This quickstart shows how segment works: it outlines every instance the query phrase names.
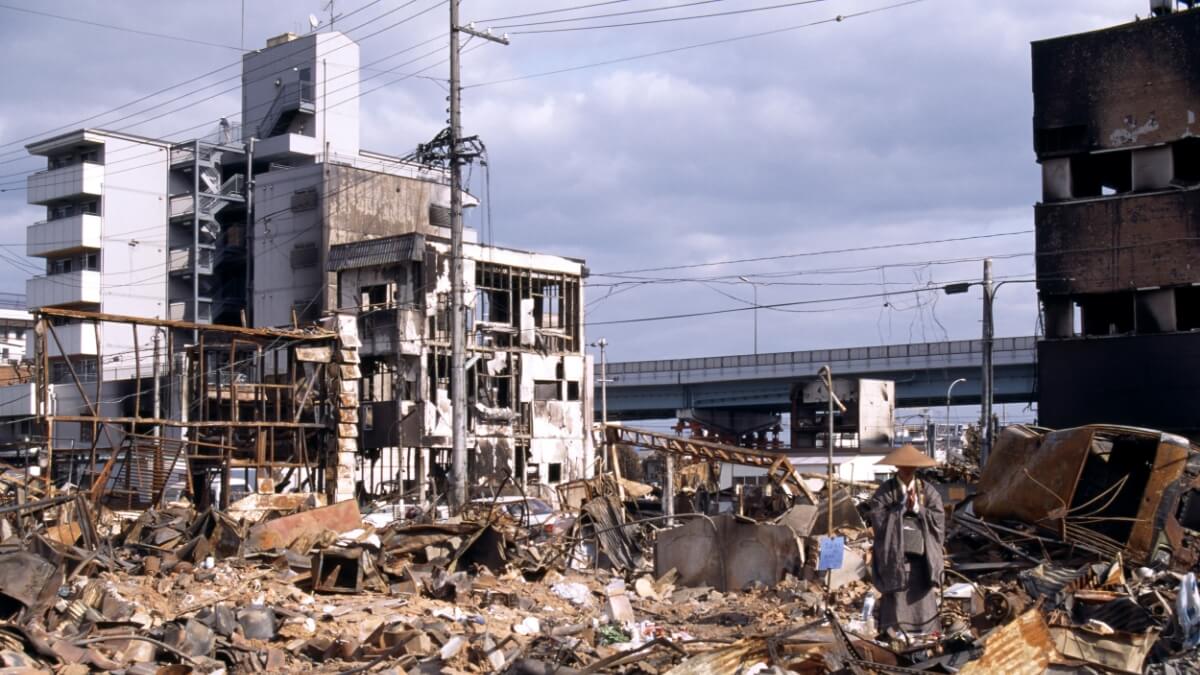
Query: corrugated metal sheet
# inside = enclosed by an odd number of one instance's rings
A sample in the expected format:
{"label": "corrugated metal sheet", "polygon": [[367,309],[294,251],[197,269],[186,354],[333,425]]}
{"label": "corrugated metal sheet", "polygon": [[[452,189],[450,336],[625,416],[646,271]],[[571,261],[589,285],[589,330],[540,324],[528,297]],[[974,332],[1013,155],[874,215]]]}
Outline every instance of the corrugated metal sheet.
{"label": "corrugated metal sheet", "polygon": [[1058,659],[1058,653],[1040,610],[1035,608],[1028,611],[1010,623],[992,633],[985,641],[985,651],[981,658],[968,664],[960,671],[960,675],[982,675],[994,673],[1005,673],[1009,675],[1042,675],[1052,661]]}
{"label": "corrugated metal sheet", "polygon": [[426,242],[422,234],[408,234],[374,239],[332,246],[329,253],[328,270],[334,272],[349,269],[393,264],[404,261],[422,261]]}

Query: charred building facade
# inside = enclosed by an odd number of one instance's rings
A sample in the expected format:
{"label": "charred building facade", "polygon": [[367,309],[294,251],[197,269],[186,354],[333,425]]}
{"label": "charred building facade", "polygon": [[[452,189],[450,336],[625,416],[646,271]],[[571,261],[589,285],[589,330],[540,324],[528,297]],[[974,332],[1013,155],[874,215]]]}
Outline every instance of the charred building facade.
{"label": "charred building facade", "polygon": [[[467,328],[468,476],[472,489],[497,488],[510,480],[531,494],[549,496],[555,485],[592,476],[592,372],[583,341],[583,261],[468,242],[464,247],[464,285],[469,311]],[[363,489],[372,494],[413,490],[424,501],[428,486],[443,490],[452,441],[450,387],[450,282],[451,252],[449,238],[413,233],[333,245],[329,251],[327,272],[336,276],[338,312],[356,319],[361,348],[359,474]]]}
{"label": "charred building facade", "polygon": [[1038,289],[1046,333],[1038,348],[1039,417],[1042,424],[1057,429],[1102,421],[1163,429],[1200,438],[1200,420],[1192,404],[1200,395],[1200,212],[1200,24],[1200,11],[1183,11],[1101,30],[1033,43],[1034,145],[1043,176],[1043,198],[1035,208]]}

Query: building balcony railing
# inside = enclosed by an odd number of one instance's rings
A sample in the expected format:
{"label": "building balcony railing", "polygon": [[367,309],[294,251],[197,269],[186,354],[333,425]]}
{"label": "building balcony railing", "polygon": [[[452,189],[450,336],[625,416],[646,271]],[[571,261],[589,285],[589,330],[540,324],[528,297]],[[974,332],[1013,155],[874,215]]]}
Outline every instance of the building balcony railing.
{"label": "building balcony railing", "polygon": [[26,255],[32,257],[41,257],[83,249],[99,249],[101,245],[101,216],[92,214],[79,214],[69,217],[35,223],[27,227],[26,236]]}
{"label": "building balcony railing", "polygon": [[26,301],[30,310],[41,307],[89,304],[97,304],[101,303],[100,280],[100,271],[80,270],[74,272],[34,277],[26,281]]}
{"label": "building balcony railing", "polygon": [[31,383],[19,383],[0,386],[0,417],[24,417],[36,415],[36,402],[35,385]]}
{"label": "building balcony railing", "polygon": [[[193,251],[191,247],[171,249],[169,259],[169,273],[187,276],[193,272]],[[214,262],[214,249],[202,247],[199,250],[198,264],[195,271],[200,274],[209,275],[213,274]]]}
{"label": "building balcony railing", "polygon": [[90,162],[84,162],[63,167],[44,171],[31,175],[27,179],[27,201],[31,204],[44,204],[60,200],[88,195],[101,196],[104,173],[104,165]]}
{"label": "building balcony railing", "polygon": [[[97,356],[97,346],[95,324],[76,323],[72,324],[54,326],[54,335],[47,333],[46,340],[48,355],[52,358],[63,356]],[[27,342],[27,353],[31,355],[36,353],[36,346],[33,342],[33,332],[29,331],[31,338]],[[58,338],[57,343],[54,336]]]}
{"label": "building balcony railing", "polygon": [[175,321],[184,321],[204,324],[211,323],[212,319],[212,304],[211,300],[202,298],[199,302],[199,312],[193,311],[193,304],[189,301],[172,302],[169,306],[168,319]]}

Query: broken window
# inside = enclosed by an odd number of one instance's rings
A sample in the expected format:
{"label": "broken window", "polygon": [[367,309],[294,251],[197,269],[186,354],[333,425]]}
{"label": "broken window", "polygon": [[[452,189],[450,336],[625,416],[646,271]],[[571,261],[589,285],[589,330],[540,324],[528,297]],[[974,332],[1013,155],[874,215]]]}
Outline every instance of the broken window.
{"label": "broken window", "polygon": [[571,401],[580,401],[580,383],[576,381],[567,381],[567,395],[566,400]]}
{"label": "broken window", "polygon": [[1128,151],[1091,153],[1071,157],[1072,196],[1076,198],[1095,197],[1129,192],[1132,188],[1132,153]]}
{"label": "broken window", "polygon": [[491,376],[481,373],[478,378],[477,393],[478,400],[486,406],[496,408],[512,408],[512,377],[507,375]]}
{"label": "broken window", "polygon": [[1200,138],[1188,138],[1172,143],[1174,171],[1175,182],[1190,185],[1200,183]]}
{"label": "broken window", "polygon": [[360,306],[365,308],[383,306],[389,303],[391,296],[389,289],[390,284],[378,284],[374,285],[360,287]]}
{"label": "broken window", "polygon": [[1175,296],[1176,330],[1185,331],[1200,329],[1200,287],[1192,286],[1174,289]]}
{"label": "broken window", "polygon": [[562,481],[562,463],[549,463],[547,469],[548,469],[547,476],[547,483],[556,484]]}
{"label": "broken window", "polygon": [[1135,300],[1132,293],[1113,293],[1109,294],[1082,297],[1078,299],[1082,318],[1082,334],[1092,336],[1115,335],[1133,333],[1135,328]]}
{"label": "broken window", "polygon": [[534,400],[541,401],[554,401],[561,400],[560,386],[557,381],[535,381],[534,388]]}

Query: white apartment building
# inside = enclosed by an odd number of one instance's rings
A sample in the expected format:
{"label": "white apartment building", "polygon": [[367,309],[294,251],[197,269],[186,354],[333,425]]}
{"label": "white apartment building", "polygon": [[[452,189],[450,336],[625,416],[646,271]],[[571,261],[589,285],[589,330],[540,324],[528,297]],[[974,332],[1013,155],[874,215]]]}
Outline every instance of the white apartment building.
{"label": "white apartment building", "polygon": [[[241,121],[236,126],[223,120],[214,138],[173,143],[102,129],[84,129],[31,143],[28,152],[46,159],[46,169],[28,177],[28,203],[46,207],[46,217],[27,230],[27,255],[44,259],[47,272],[27,281],[28,309],[52,307],[199,323],[242,324],[261,327],[308,323],[339,308],[337,271],[329,266],[329,251],[336,246],[405,234],[448,241],[448,177],[444,169],[361,149],[359,135],[359,47],[338,31],[298,36],[288,33],[268,40],[266,47],[243,56]],[[48,352],[53,388],[51,405],[58,414],[83,414],[85,407],[68,362],[91,395],[97,378],[102,380],[100,414],[129,416],[138,393],[132,377],[149,374],[156,339],[181,349],[192,341],[190,330],[142,331],[135,341],[130,325],[101,322],[99,328],[57,319]],[[35,415],[32,384],[0,387],[0,420]],[[56,425],[54,450],[108,445],[107,438],[92,439],[87,425]],[[585,472],[582,447],[591,444],[580,413],[571,415],[571,468],[554,473],[577,478]],[[580,381],[585,354],[580,335],[559,350]],[[590,378],[576,383],[586,401],[591,392]],[[478,202],[465,194],[467,207]],[[478,239],[468,230],[468,243]]]}

